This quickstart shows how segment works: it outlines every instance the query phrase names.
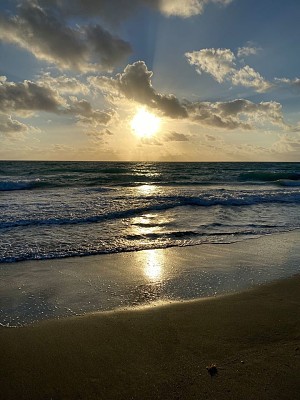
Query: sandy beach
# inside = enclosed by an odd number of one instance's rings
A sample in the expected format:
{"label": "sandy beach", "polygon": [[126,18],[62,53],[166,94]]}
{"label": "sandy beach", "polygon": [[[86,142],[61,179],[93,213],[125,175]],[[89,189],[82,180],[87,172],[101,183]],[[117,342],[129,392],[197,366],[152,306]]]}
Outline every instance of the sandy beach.
{"label": "sandy beach", "polygon": [[[5,399],[167,399],[298,399],[300,388],[300,276],[291,278],[236,294],[209,299],[199,300],[137,310],[88,314],[84,316],[42,322],[38,324],[21,328],[0,328],[1,355],[0,359],[1,377],[1,397]],[[206,367],[216,364],[217,373],[211,377]]]}

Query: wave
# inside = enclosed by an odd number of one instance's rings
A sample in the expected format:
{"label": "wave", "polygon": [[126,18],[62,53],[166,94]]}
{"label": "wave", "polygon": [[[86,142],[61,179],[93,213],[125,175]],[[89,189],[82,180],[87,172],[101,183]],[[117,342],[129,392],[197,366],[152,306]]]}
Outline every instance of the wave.
{"label": "wave", "polygon": [[59,186],[59,184],[52,185],[54,184],[51,183],[37,179],[36,180],[32,180],[4,181],[0,181],[0,191],[8,191],[27,190],[31,190],[41,188],[51,188]]}
{"label": "wave", "polygon": [[[241,231],[204,233],[192,231],[181,231],[158,234],[136,235],[128,235],[124,238],[129,241],[133,241],[131,245],[117,246],[106,248],[90,248],[89,250],[80,248],[76,249],[57,250],[53,252],[44,253],[30,252],[13,256],[6,256],[0,257],[0,263],[11,263],[29,260],[40,260],[59,259],[73,257],[77,257],[108,254],[129,252],[153,249],[163,249],[173,247],[186,247],[204,244],[210,244],[221,245],[234,243],[249,239],[252,239],[264,235],[268,235],[272,233],[289,232],[299,229],[298,227],[291,227],[287,228],[279,227],[277,231],[273,232],[262,230],[257,232],[247,229]],[[146,239],[146,238],[159,241],[146,243],[144,240],[141,247],[141,239]],[[165,239],[164,242],[158,239]],[[175,241],[179,238],[179,242]]]}
{"label": "wave", "polygon": [[10,221],[4,221],[0,222],[0,229],[14,228],[24,226],[65,225],[97,223],[106,220],[116,220],[126,218],[130,218],[145,213],[168,210],[178,207],[201,207],[224,206],[232,207],[241,206],[248,206],[262,204],[278,203],[283,204],[300,204],[300,191],[292,192],[261,192],[257,193],[249,192],[239,192],[234,193],[226,192],[221,195],[208,195],[201,197],[178,196],[160,197],[149,197],[145,200],[152,201],[152,203],[144,206],[131,208],[83,217],[60,217],[40,219],[26,219]]}
{"label": "wave", "polygon": [[298,180],[281,179],[276,182],[279,186],[292,187],[296,187],[300,186],[300,179]]}
{"label": "wave", "polygon": [[251,172],[243,173],[239,175],[239,180],[241,181],[252,182],[258,182],[256,181],[263,182],[300,182],[300,173],[280,172],[260,172],[255,171]]}

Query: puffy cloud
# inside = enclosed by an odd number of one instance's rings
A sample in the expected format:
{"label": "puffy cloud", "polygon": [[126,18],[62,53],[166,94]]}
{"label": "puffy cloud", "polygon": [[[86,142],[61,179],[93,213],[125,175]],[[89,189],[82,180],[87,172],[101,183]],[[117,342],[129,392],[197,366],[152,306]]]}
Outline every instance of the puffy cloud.
{"label": "puffy cloud", "polygon": [[214,77],[219,83],[226,81],[230,82],[234,85],[239,85],[253,88],[258,92],[265,92],[273,86],[270,82],[266,81],[261,75],[248,65],[241,68],[236,67],[236,58],[233,52],[229,49],[217,49],[211,48],[209,49],[201,49],[203,50],[185,53],[186,58],[190,64],[195,66],[196,70],[200,75],[203,72],[207,73]]}
{"label": "puffy cloud", "polygon": [[174,94],[161,94],[156,92],[152,85],[151,79],[154,72],[148,70],[146,64],[142,61],[138,61],[133,64],[127,66],[122,74],[117,74],[115,78],[101,77],[93,77],[88,80],[94,86],[99,88],[113,96],[122,96],[128,99],[158,110],[165,115],[174,118],[185,118],[188,116],[186,108],[178,99]]}
{"label": "puffy cloud", "polygon": [[44,111],[48,112],[59,113],[65,105],[64,100],[54,91],[47,87],[41,86],[33,82],[25,80],[26,81],[18,83],[3,81],[5,82],[0,83],[0,109],[4,112],[12,113],[14,112],[27,114],[26,113],[34,111]]}
{"label": "puffy cloud", "polygon": [[66,21],[56,12],[40,7],[35,1],[30,2],[23,2],[19,9],[20,14],[11,18],[0,16],[0,37],[3,41],[15,44],[29,51],[37,58],[54,64],[63,69],[72,69],[85,72],[90,70],[101,69],[111,70],[114,66],[131,53],[131,48],[130,44],[115,36],[114,36],[99,25],[73,28],[67,25]]}
{"label": "puffy cloud", "polygon": [[95,110],[87,100],[79,100],[76,96],[72,96],[67,100],[61,97],[56,90],[52,89],[48,86],[44,86],[30,81],[26,81],[18,83],[8,82],[4,79],[0,85],[0,108],[3,113],[9,114],[16,114],[24,116],[28,116],[38,111],[42,111],[52,113],[59,115],[68,115],[73,116],[78,119],[81,123],[88,124],[92,126],[105,125],[111,120],[114,114],[113,110]]}
{"label": "puffy cloud", "polygon": [[204,72],[208,73],[214,77],[219,83],[223,82],[225,78],[235,70],[235,55],[231,50],[227,49],[212,49],[203,49],[199,51],[195,51],[186,53],[185,55],[191,65],[195,65],[196,71],[200,74]]}
{"label": "puffy cloud", "polygon": [[246,87],[250,87],[254,88],[257,92],[264,92],[271,88],[273,85],[269,82],[268,82],[257,72],[252,68],[250,66],[246,65],[246,66],[237,71],[233,73],[231,80],[234,85],[240,85]]}
{"label": "puffy cloud", "polygon": [[270,124],[285,129],[292,129],[284,121],[282,114],[282,107],[280,103],[274,102],[262,102],[257,104],[245,99],[239,99],[227,102],[190,102],[186,100],[180,101],[176,96],[169,94],[160,94],[153,88],[151,80],[153,73],[147,69],[146,63],[139,61],[131,65],[128,65],[124,70],[124,72],[113,77],[91,77],[89,81],[91,85],[99,89],[111,100],[123,98],[134,101],[154,109],[171,118],[184,118],[202,125],[210,126],[223,129],[240,129],[249,130]]}
{"label": "puffy cloud", "polygon": [[190,118],[194,121],[203,125],[211,126],[217,128],[232,130],[239,128],[246,130],[252,129],[251,125],[243,120],[240,119],[238,115],[232,115],[223,113],[219,105],[223,103],[197,102],[190,104],[189,110]]}
{"label": "puffy cloud", "polygon": [[190,116],[192,119],[206,125],[232,130],[238,128],[246,130],[250,130],[256,127],[262,126],[265,124],[269,124],[283,128],[288,130],[289,126],[283,120],[281,104],[276,102],[262,102],[257,104],[244,99],[239,99],[227,102],[218,102],[214,103],[208,102],[191,103],[189,108]]}

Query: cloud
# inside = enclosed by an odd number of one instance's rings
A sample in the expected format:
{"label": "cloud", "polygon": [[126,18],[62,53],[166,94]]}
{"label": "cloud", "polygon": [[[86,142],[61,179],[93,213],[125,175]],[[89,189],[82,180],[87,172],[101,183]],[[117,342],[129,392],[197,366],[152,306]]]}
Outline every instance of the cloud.
{"label": "cloud", "polygon": [[95,87],[99,88],[113,97],[122,96],[126,98],[155,109],[159,111],[166,116],[173,118],[185,118],[188,116],[186,108],[178,99],[174,94],[161,94],[156,92],[152,85],[151,79],[153,75],[153,72],[148,70],[146,64],[142,61],[138,61],[134,63],[127,65],[123,73],[117,74],[115,78],[101,77],[93,77],[88,80]]}
{"label": "cloud", "polygon": [[162,146],[162,144],[157,138],[153,137],[149,138],[142,138],[140,142],[143,145],[149,145],[158,146]]}
{"label": "cloud", "polygon": [[158,8],[160,12],[167,16],[177,16],[181,17],[186,18],[197,15],[202,14],[206,5],[210,3],[215,3],[225,6],[229,4],[234,0],[172,0],[148,1],[146,0],[147,3],[154,5]]}
{"label": "cloud", "polygon": [[90,90],[87,85],[77,79],[73,77],[68,77],[65,75],[54,77],[48,72],[39,76],[36,82],[38,85],[47,87],[56,90],[61,94],[82,94],[86,95],[89,94]]}
{"label": "cloud", "polygon": [[300,78],[288,79],[290,78],[275,78],[275,80],[279,86],[283,87],[287,87],[294,90],[299,91],[300,89]]}
{"label": "cloud", "polygon": [[23,134],[26,134],[29,130],[29,126],[26,125],[14,119],[10,116],[4,115],[5,114],[0,114],[0,134],[4,134],[6,136],[14,135],[15,134],[23,136]]}
{"label": "cloud", "polygon": [[190,118],[205,125],[217,127],[231,130],[241,128],[239,129],[249,130],[269,124],[286,129],[290,128],[283,120],[281,104],[276,102],[261,102],[257,104],[244,99],[237,99],[229,102],[217,102],[213,103],[209,102],[199,102],[191,103],[189,107]]}
{"label": "cloud", "polygon": [[248,42],[248,44],[247,45],[243,47],[239,47],[237,53],[238,58],[247,57],[251,55],[256,55],[259,51],[263,50],[261,48],[257,47],[256,47],[251,43],[253,42]]}
{"label": "cloud", "polygon": [[228,49],[203,49],[199,51],[195,51],[188,53],[184,53],[191,65],[195,65],[196,71],[200,74],[203,72],[209,73],[211,75],[220,83],[222,83],[226,77],[234,71],[235,67],[235,57],[232,51]]}
{"label": "cloud", "polygon": [[68,108],[63,113],[68,114],[75,115],[80,123],[89,125],[95,127],[103,125],[107,125],[113,117],[115,113],[113,110],[108,110],[104,111],[102,110],[94,109],[88,101],[83,99],[80,100],[73,96],[70,99],[70,104]]}
{"label": "cloud", "polygon": [[217,141],[217,138],[215,136],[207,134],[204,135],[205,140],[209,142],[216,141]]}
{"label": "cloud", "polygon": [[271,83],[266,81],[261,75],[252,68],[250,66],[246,65],[246,66],[234,72],[231,78],[231,82],[236,86],[240,85],[246,87],[250,87],[254,88],[257,92],[264,92],[271,88],[272,84]]}
{"label": "cloud", "polygon": [[54,91],[47,87],[42,86],[30,81],[26,80],[23,82],[17,83],[5,81],[0,84],[0,109],[4,112],[10,113],[15,112],[26,115],[28,112],[37,111],[43,111],[55,113],[60,113],[65,104],[64,100]]}
{"label": "cloud", "polygon": [[109,135],[107,136],[111,136],[115,134],[108,129],[105,129],[101,131],[102,130],[96,129],[90,129],[86,131],[85,134],[93,139],[93,140],[98,141],[102,141],[104,136]]}
{"label": "cloud", "polygon": [[104,19],[109,21],[116,22],[125,19],[133,12],[142,6],[147,6],[162,13],[164,15],[169,17],[174,16],[186,18],[196,15],[202,14],[206,5],[212,3],[225,6],[231,3],[234,0],[90,0],[86,1],[82,0],[42,0],[41,3],[45,5],[49,5],[54,4],[67,14],[70,15],[99,16]]}
{"label": "cloud", "polygon": [[131,53],[131,47],[129,43],[113,35],[99,25],[72,28],[57,12],[42,8],[35,2],[25,1],[19,8],[19,15],[9,18],[5,16],[0,16],[0,39],[6,42],[12,43],[32,53],[36,58],[56,65],[61,69],[72,69],[84,72],[97,69],[110,70],[117,64]]}
{"label": "cloud", "polygon": [[226,102],[192,102],[178,99],[175,95],[169,94],[160,94],[153,88],[151,80],[153,73],[147,69],[146,65],[142,60],[126,66],[123,73],[118,74],[114,77],[107,77],[103,76],[95,77],[90,77],[88,80],[91,85],[100,90],[110,102],[122,98],[145,105],[170,118],[179,118],[186,119],[192,122],[207,126],[229,130],[237,129],[250,130],[268,125],[272,125],[285,129],[293,129],[284,122],[281,103],[275,102],[266,102],[254,103],[248,100],[242,99],[238,99]]}
{"label": "cloud", "polygon": [[178,133],[174,131],[173,132],[169,132],[165,137],[165,140],[168,141],[174,141],[178,142],[189,141],[189,136],[181,133]]}
{"label": "cloud", "polygon": [[190,65],[194,65],[198,73],[200,74],[204,72],[209,74],[220,83],[227,81],[237,86],[239,85],[253,88],[258,92],[264,92],[271,88],[272,84],[264,79],[261,75],[248,65],[240,68],[236,66],[237,60],[233,52],[229,49],[217,49],[211,48],[209,49],[203,49],[199,51],[187,52],[185,55]]}
{"label": "cloud", "polygon": [[94,109],[90,103],[84,99],[79,100],[76,96],[72,96],[67,99],[60,96],[57,90],[52,89],[48,85],[44,86],[34,82],[28,81],[17,83],[9,82],[3,79],[0,85],[0,108],[3,113],[9,114],[16,114],[25,117],[33,114],[37,111],[42,111],[52,113],[59,115],[67,115],[74,116],[79,122],[93,126],[106,125],[114,117],[114,110],[102,110]]}
{"label": "cloud", "polygon": [[271,150],[277,153],[294,153],[298,156],[300,152],[300,139],[299,135],[295,136],[281,135],[278,141],[277,141],[272,145]]}

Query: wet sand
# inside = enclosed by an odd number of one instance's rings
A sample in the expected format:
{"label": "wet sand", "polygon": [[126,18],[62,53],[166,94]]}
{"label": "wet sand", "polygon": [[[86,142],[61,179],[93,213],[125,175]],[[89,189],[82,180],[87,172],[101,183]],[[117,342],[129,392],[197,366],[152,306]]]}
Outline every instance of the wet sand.
{"label": "wet sand", "polygon": [[18,326],[47,319],[53,319],[84,314],[92,312],[114,310],[122,308],[130,308],[142,305],[223,295],[229,293],[239,292],[257,285],[289,277],[300,272],[300,229],[291,232],[269,235],[230,244],[207,244],[193,246],[146,250],[133,252],[49,260],[35,260],[9,264],[0,264],[0,325]]}
{"label": "wet sand", "polygon": [[[21,328],[0,328],[0,340],[1,399],[57,400],[62,399],[129,399],[279,399],[299,399],[300,388],[300,277],[296,276],[240,293],[204,300],[199,300],[137,310],[88,314],[84,316],[42,322],[38,324]],[[205,367],[216,364],[217,374],[211,377]]]}

